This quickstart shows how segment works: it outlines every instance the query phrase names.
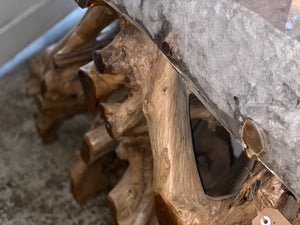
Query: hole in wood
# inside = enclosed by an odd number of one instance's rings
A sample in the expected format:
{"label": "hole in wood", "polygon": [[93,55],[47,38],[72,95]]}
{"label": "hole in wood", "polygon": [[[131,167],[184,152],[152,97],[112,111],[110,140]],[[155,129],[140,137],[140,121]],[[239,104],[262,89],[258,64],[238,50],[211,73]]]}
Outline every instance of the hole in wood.
{"label": "hole in wood", "polygon": [[[236,193],[240,188],[248,173],[246,167],[249,161],[245,154],[235,150],[233,145],[232,138],[225,128],[213,118],[198,99],[194,95],[190,95],[191,126],[193,137],[193,142],[196,162],[197,162],[198,171],[202,181],[203,187],[207,195],[215,197]],[[198,108],[197,113],[195,113],[195,106]],[[199,106],[203,108],[201,112]],[[206,112],[207,116],[204,112]]]}

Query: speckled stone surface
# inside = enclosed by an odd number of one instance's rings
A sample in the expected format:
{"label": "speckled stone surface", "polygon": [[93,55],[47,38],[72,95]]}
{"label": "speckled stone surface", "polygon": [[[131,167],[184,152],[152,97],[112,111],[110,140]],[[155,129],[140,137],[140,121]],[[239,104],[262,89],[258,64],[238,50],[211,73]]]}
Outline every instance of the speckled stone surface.
{"label": "speckled stone surface", "polygon": [[36,111],[35,105],[33,100],[28,98],[25,93],[25,85],[28,74],[24,65],[15,72],[0,79],[0,194],[0,225],[95,225],[110,225],[114,224],[106,203],[106,193],[102,193],[95,199],[85,204],[80,205],[75,202],[70,192],[70,181],[69,176],[70,170],[73,166],[74,154],[81,144],[81,139],[83,134],[87,128],[91,119],[86,115],[78,116],[66,122],[60,129],[58,133],[58,139],[53,143],[46,145],[42,144],[35,128],[33,115]]}

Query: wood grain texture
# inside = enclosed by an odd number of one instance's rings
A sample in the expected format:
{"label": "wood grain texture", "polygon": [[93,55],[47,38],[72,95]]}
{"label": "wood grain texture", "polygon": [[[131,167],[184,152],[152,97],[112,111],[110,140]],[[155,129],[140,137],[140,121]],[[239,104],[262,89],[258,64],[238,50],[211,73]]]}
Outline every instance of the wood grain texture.
{"label": "wood grain texture", "polygon": [[213,199],[206,196],[196,167],[192,142],[191,131],[188,115],[188,97],[185,90],[185,86],[172,68],[167,63],[163,65],[162,60],[158,60],[156,69],[157,73],[153,73],[153,77],[149,79],[152,85],[145,94],[144,107],[146,117],[148,122],[150,138],[153,150],[154,170],[154,181],[153,188],[157,215],[160,224],[174,224],[178,225],[189,224],[249,224],[259,211],[266,207],[279,208],[286,204],[286,199],[289,194],[280,181],[260,165],[256,163],[251,172],[256,174],[248,178],[237,195],[232,197],[226,197]]}
{"label": "wood grain texture", "polygon": [[[194,99],[189,97],[189,92],[182,80],[164,56],[148,37],[123,19],[121,19],[121,32],[116,38],[117,46],[111,45],[122,53],[121,59],[127,74],[123,81],[125,86],[130,90],[126,100],[119,102],[101,102],[100,106],[102,118],[106,121],[108,131],[111,137],[121,142],[117,150],[118,157],[129,161],[129,167],[116,187],[110,192],[109,197],[113,214],[118,224],[150,224],[154,223],[182,225],[191,224],[249,224],[259,211],[266,207],[282,209],[292,204],[286,200],[292,196],[278,179],[272,175],[259,163],[252,161],[247,161],[243,154],[231,167],[229,157],[228,134],[209,131],[209,126],[216,128],[220,125],[202,105]],[[215,179],[207,175],[196,160],[197,152],[204,152],[209,143],[218,157],[210,157],[217,166],[210,169]],[[120,62],[116,62],[117,57],[110,57],[111,53],[94,56],[94,63],[99,65],[98,72],[109,73],[118,69]],[[195,126],[191,127],[191,118],[195,120],[207,120],[208,128]],[[220,194],[213,197],[207,195],[211,187],[215,187]],[[209,177],[206,185],[200,180],[200,175]],[[291,222],[297,216],[298,210],[289,216]],[[226,196],[223,189],[228,190],[231,194]],[[298,206],[293,196],[291,202]],[[199,131],[204,132],[200,135],[196,135]],[[229,183],[236,184],[231,187]],[[194,142],[192,132],[194,132]]]}
{"label": "wood grain texture", "polygon": [[[64,103],[58,103],[57,99],[70,96],[85,96],[87,107],[90,112],[102,117],[102,121],[98,116],[86,135],[71,176],[73,193],[78,202],[82,202],[92,198],[99,191],[117,184],[108,197],[112,212],[117,223],[123,225],[190,225],[214,224],[219,225],[250,224],[253,218],[263,209],[267,207],[279,209],[290,222],[298,223],[299,203],[280,181],[259,163],[254,160],[248,160],[243,153],[238,159],[232,157],[229,134],[187,87],[185,82],[149,37],[120,16],[121,31],[108,46],[93,53],[93,61],[80,68],[80,81],[73,78],[73,72],[78,66],[76,60],[65,68],[56,63],[55,72],[60,71],[59,75],[48,71],[43,77],[39,98],[40,111],[62,109],[62,114],[53,110],[55,117],[48,113],[44,123],[59,125],[58,120],[49,123],[50,118],[65,118]],[[83,37],[69,45],[67,41],[53,57],[59,55],[69,57],[72,49],[79,50],[86,47],[89,41],[88,36],[94,37],[95,32],[89,29],[97,29],[102,26],[98,24],[81,30],[75,37]],[[118,183],[116,184],[124,169],[121,160],[128,161],[128,166]],[[171,54],[173,49],[166,43],[163,49]],[[71,80],[74,90],[64,88]],[[71,107],[74,102],[73,98],[68,107],[71,113],[76,111]],[[89,4],[88,0],[80,3]],[[81,81],[82,88],[77,88]],[[52,98],[53,102],[44,100]],[[90,15],[99,16],[96,12]],[[36,92],[36,87],[31,92]]]}
{"label": "wood grain texture", "polygon": [[[190,89],[203,103],[232,135],[242,144],[240,130],[247,119],[254,121],[259,129],[265,133],[264,146],[264,154],[260,154],[257,158],[283,181],[294,194],[300,198],[300,172],[299,167],[300,161],[299,148],[300,138],[299,134],[300,108],[299,100],[300,92],[300,79],[294,79],[299,77],[300,63],[300,52],[299,29],[287,29],[283,26],[279,29],[280,24],[284,24],[292,0],[278,0],[264,2],[257,0],[235,0],[231,1],[215,0],[182,0],[178,1],[170,0],[150,0],[146,1],[130,0],[104,0],[107,2],[150,37],[157,47],[161,49],[179,73]],[[294,0],[292,4],[291,12],[296,4]]]}
{"label": "wood grain texture", "polygon": [[99,42],[96,39],[100,31],[116,18],[116,15],[112,9],[105,5],[90,7],[78,25],[71,30],[68,34],[57,43],[47,48],[42,55],[29,65],[29,70],[32,76],[28,84],[27,92],[29,96],[36,96],[39,108],[39,112],[37,124],[37,128],[44,142],[49,142],[55,137],[56,129],[67,119],[72,117],[77,114],[82,113],[87,111],[84,93],[80,82],[78,78],[78,71],[80,67],[84,65],[92,59],[92,53],[94,49],[103,47],[111,41],[111,39],[105,39]]}

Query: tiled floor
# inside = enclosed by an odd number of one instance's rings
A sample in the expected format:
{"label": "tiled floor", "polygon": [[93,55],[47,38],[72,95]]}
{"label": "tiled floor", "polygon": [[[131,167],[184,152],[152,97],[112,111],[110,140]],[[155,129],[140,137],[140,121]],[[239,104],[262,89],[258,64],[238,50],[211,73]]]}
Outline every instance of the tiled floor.
{"label": "tiled floor", "polygon": [[82,136],[89,124],[90,118],[86,115],[78,116],[66,122],[60,129],[58,133],[58,139],[53,143],[46,145],[42,144],[35,128],[33,115],[36,111],[34,101],[26,96],[25,91],[26,82],[28,74],[25,66],[21,66],[18,70],[0,79],[0,225],[90,225],[94,224],[101,225],[108,225],[113,224],[113,222],[106,204],[106,193],[104,193],[97,198],[83,205],[79,205],[74,201],[70,192],[70,187],[69,172],[73,164],[74,152],[80,148]]}

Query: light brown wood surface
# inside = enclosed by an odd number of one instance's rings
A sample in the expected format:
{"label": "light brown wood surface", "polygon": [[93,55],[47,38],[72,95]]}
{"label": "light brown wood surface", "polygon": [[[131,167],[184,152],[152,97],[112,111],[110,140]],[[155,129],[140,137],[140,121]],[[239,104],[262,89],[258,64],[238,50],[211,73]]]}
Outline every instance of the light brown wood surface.
{"label": "light brown wood surface", "polygon": [[[90,48],[95,42],[95,35],[110,21],[116,18],[116,14],[99,1],[78,1],[81,6],[99,4],[89,9],[81,24],[59,43],[45,51],[44,55],[39,62],[43,64],[42,68],[33,66],[31,70],[35,78],[28,92],[34,95],[38,94],[38,100],[42,118],[41,135],[47,133],[67,118],[85,109],[98,116],[94,123],[84,137],[82,147],[71,175],[72,192],[78,202],[82,202],[94,197],[98,192],[116,185],[110,192],[108,196],[112,213],[117,223],[121,225],[202,225],[213,224],[218,225],[251,224],[252,219],[266,207],[278,209],[292,224],[299,224],[299,202],[276,177],[254,159],[250,160],[243,153],[239,158],[233,157],[229,134],[196,97],[187,88],[183,80],[160,51],[147,36],[120,16],[121,30],[111,43],[104,48],[93,52],[91,62],[83,63],[85,54],[76,54]],[[79,79],[74,71],[80,67]]]}
{"label": "light brown wood surface", "polygon": [[110,23],[117,18],[113,10],[106,5],[90,7],[78,25],[71,30],[64,38],[57,43],[47,48],[40,57],[33,61],[29,66],[29,70],[32,75],[28,84],[27,92],[29,96],[36,96],[37,101],[39,108],[39,112],[37,124],[37,128],[44,142],[50,142],[55,136],[56,129],[63,123],[63,121],[87,110],[84,93],[80,82],[78,78],[78,71],[80,67],[84,65],[92,59],[92,54],[93,50],[103,47],[109,43],[112,39],[105,39],[99,42],[96,39],[100,31]]}
{"label": "light brown wood surface", "polygon": [[[223,195],[209,198],[197,171],[202,169],[197,166],[192,135],[193,130],[190,125],[190,110],[193,118],[208,120],[209,125],[215,127],[219,124],[214,122],[209,113],[200,107],[196,110],[194,104],[190,107],[189,98],[188,91],[181,79],[176,72],[165,58],[146,36],[135,28],[123,21],[122,26],[122,48],[126,56],[124,60],[130,66],[132,73],[124,80],[131,92],[124,102],[116,104],[101,104],[103,117],[109,124],[110,135],[124,143],[137,139],[140,131],[146,129],[135,125],[141,120],[142,116],[139,111],[139,105],[142,104],[143,113],[147,119],[147,126],[151,143],[153,162],[153,173],[152,196],[155,203],[156,215],[160,224],[174,224],[178,225],[193,224],[249,224],[259,211],[266,207],[283,208],[287,205],[286,199],[290,194],[281,183],[257,162],[248,162],[244,157],[240,157],[232,167],[228,156],[228,137],[211,138],[211,145],[222,152],[215,153],[224,160],[214,159],[216,164],[224,163],[220,165],[224,173],[221,177],[215,174],[209,183],[213,186],[223,185],[231,195]],[[114,214],[119,224],[131,224],[137,221],[141,224],[149,224],[147,215],[142,223],[139,216],[134,220],[130,220],[132,213],[127,211],[136,205],[136,199],[119,200],[128,195],[121,194],[126,192],[128,184],[132,180],[131,175],[126,173],[117,187],[117,191],[113,192],[118,200],[114,205]],[[138,162],[132,163],[129,158],[131,172],[136,168],[143,170]],[[205,142],[209,141],[209,132],[202,129]],[[121,157],[127,157],[127,151],[124,146],[120,152],[126,151]],[[229,182],[236,183],[234,187],[227,187]],[[126,215],[129,222],[125,220],[118,215]],[[141,196],[144,191],[140,189],[140,193],[134,196]],[[233,189],[239,193],[232,193],[229,189]],[[293,220],[297,212],[289,219]],[[113,65],[105,64],[105,68]],[[139,178],[137,184],[144,179]],[[222,194],[221,188],[216,187]],[[225,175],[229,181],[226,183],[226,179]],[[200,142],[200,146],[205,144]],[[231,176],[236,173],[236,177]]]}

